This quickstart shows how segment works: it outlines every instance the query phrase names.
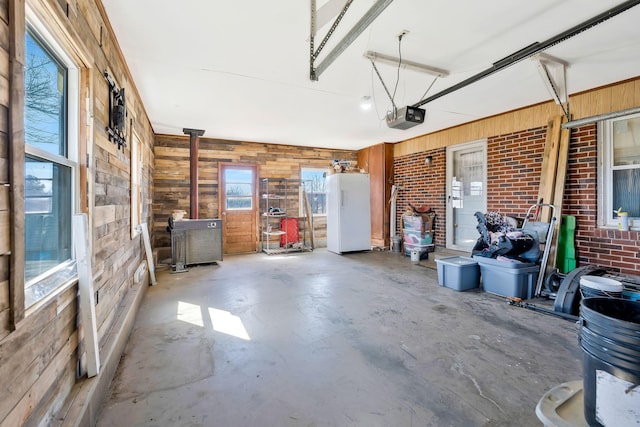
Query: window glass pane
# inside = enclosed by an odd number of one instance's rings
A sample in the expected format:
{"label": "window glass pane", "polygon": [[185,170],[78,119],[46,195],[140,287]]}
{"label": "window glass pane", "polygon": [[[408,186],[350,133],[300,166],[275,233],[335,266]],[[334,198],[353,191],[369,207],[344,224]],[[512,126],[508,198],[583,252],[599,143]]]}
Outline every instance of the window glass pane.
{"label": "window glass pane", "polygon": [[253,170],[244,168],[226,168],[224,171],[226,209],[231,210],[236,209],[253,209],[253,187],[254,185]]}
{"label": "window glass pane", "polygon": [[473,151],[475,152],[461,153],[457,159],[454,159],[457,163],[456,167],[460,169],[459,183],[461,187],[460,191],[462,196],[482,196],[482,186],[484,169],[483,160],[483,152],[479,151]]}
{"label": "window glass pane", "polygon": [[227,197],[226,200],[227,209],[231,210],[234,209],[252,209],[252,197]]}
{"label": "window glass pane", "polygon": [[615,210],[622,207],[622,211],[628,212],[630,217],[640,217],[640,167],[635,169],[613,170],[613,206]]}
{"label": "window glass pane", "polygon": [[613,133],[613,166],[636,165],[640,165],[640,117],[622,120],[614,122]]}
{"label": "window glass pane", "polygon": [[65,67],[50,53],[43,46],[32,34],[26,33],[25,97],[25,143],[56,155],[66,156],[65,130],[66,126],[66,88],[67,72]]}
{"label": "window glass pane", "polygon": [[27,157],[25,163],[25,281],[28,281],[71,258],[71,174],[71,168],[59,165],[52,162]]}
{"label": "window glass pane", "polygon": [[326,214],[326,182],[325,177],[327,170],[322,169],[301,168],[301,179],[304,180],[304,189],[308,196],[311,210],[314,215],[319,215]]}
{"label": "window glass pane", "polygon": [[226,168],[225,171],[225,181],[228,183],[247,183],[251,184],[253,181],[252,170],[248,169],[236,169]]}
{"label": "window glass pane", "polygon": [[251,196],[252,192],[252,184],[232,183],[226,182],[226,193],[227,197],[234,196]]}

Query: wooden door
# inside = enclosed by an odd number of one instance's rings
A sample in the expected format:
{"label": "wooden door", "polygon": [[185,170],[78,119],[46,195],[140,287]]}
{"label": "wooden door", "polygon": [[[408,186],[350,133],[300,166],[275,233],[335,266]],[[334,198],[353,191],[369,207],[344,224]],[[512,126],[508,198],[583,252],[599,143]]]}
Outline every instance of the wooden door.
{"label": "wooden door", "polygon": [[221,164],[219,181],[220,185],[220,209],[223,222],[223,248],[224,254],[232,254],[257,252],[257,215],[258,211],[257,200],[257,167],[253,165]]}
{"label": "wooden door", "polygon": [[369,147],[358,152],[358,166],[370,174],[371,196],[370,200],[371,208],[371,237],[372,245],[382,247],[390,247],[390,241],[389,231],[390,223],[390,207],[389,200],[391,196],[391,185],[393,181],[393,145],[388,143],[383,143]]}

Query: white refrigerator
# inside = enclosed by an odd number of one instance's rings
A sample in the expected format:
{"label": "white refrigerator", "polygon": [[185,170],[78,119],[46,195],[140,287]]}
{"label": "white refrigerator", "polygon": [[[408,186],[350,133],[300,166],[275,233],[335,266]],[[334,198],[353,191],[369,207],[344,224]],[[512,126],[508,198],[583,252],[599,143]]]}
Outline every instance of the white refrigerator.
{"label": "white refrigerator", "polygon": [[357,173],[339,173],[327,176],[327,250],[340,254],[345,252],[371,250],[371,226],[370,187],[369,174]]}

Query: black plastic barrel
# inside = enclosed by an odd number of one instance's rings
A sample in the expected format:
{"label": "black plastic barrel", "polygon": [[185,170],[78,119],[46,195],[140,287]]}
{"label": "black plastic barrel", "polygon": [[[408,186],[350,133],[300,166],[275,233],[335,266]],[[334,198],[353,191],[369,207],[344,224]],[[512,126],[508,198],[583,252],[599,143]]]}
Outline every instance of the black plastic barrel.
{"label": "black plastic barrel", "polygon": [[587,423],[591,426],[602,426],[596,408],[597,380],[597,371],[604,371],[622,382],[626,382],[640,387],[640,302],[616,298],[602,298],[596,297],[583,299],[581,303],[580,314],[581,329],[580,334],[580,341],[583,352],[584,413]]}
{"label": "black plastic barrel", "polygon": [[585,275],[580,278],[580,288],[583,298],[594,297],[610,297],[619,298],[622,296],[623,286],[621,282],[607,277],[597,276]]}

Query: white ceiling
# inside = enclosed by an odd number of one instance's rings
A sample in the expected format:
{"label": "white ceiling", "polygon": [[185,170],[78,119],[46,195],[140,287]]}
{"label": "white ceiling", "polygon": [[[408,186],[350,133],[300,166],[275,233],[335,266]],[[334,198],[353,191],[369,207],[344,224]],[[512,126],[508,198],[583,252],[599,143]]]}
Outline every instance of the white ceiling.
{"label": "white ceiling", "polygon": [[[388,129],[383,118],[392,105],[364,53],[369,50],[398,57],[398,33],[408,30],[401,43],[402,58],[448,70],[450,75],[436,80],[427,97],[491,67],[493,63],[535,42],[542,42],[622,2],[618,0],[504,0],[470,1],[394,0],[380,15],[319,77],[319,81],[309,80],[310,0],[215,0],[102,0],[156,134],[183,135],[182,128],[205,129],[204,137],[354,150],[382,142],[395,142],[495,114],[551,99],[533,60],[526,59],[469,86],[422,106],[428,111],[425,123],[407,130]],[[612,83],[640,75],[640,6],[636,6],[544,52],[569,63],[566,74],[569,94]],[[435,77],[401,68],[395,98],[398,108],[419,102]],[[317,60],[317,66],[373,4],[375,0],[355,0]],[[386,64],[376,64],[390,92],[396,85],[397,68]],[[362,97],[369,95],[375,100],[375,108],[365,112],[358,107]],[[317,8],[328,7],[344,0],[317,0]],[[333,18],[316,35],[317,47],[329,28]]]}

